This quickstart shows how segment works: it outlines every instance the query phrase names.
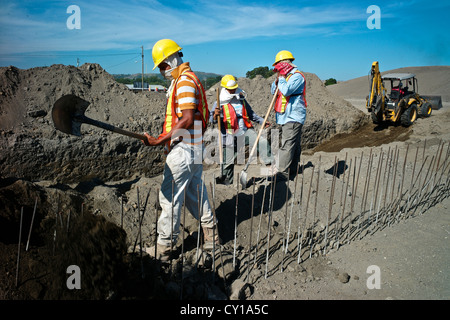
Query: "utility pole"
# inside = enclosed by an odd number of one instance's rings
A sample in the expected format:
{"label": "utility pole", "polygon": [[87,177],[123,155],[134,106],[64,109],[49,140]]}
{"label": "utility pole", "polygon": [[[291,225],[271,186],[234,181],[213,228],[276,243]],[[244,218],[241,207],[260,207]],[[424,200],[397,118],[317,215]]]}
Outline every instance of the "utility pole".
{"label": "utility pole", "polygon": [[141,46],[142,52],[142,91],[144,91],[144,51],[143,46]]}

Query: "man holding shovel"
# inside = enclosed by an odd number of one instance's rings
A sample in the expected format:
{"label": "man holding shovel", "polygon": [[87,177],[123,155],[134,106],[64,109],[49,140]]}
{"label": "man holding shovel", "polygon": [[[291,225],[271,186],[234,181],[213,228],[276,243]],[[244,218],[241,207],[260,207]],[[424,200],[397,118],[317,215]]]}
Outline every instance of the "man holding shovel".
{"label": "man holding shovel", "polygon": [[[219,239],[217,229],[209,203],[207,192],[201,177],[203,170],[202,159],[203,147],[203,136],[208,120],[208,109],[205,92],[198,77],[192,72],[189,62],[183,62],[181,48],[177,43],[169,39],[159,40],[153,47],[152,52],[154,68],[159,67],[161,74],[172,82],[167,94],[168,98],[163,133],[157,138],[153,137],[146,133],[144,143],[149,146],[165,145],[167,155],[159,198],[162,212],[158,221],[158,237],[156,247],[156,258],[165,261],[169,260],[172,249],[179,234],[181,212],[185,194],[186,206],[196,219],[200,218],[205,240],[204,249],[209,249],[213,247],[213,241],[219,244]],[[155,256],[155,247],[145,249],[151,256]],[[198,209],[198,197],[202,200],[200,213]],[[203,189],[203,194],[198,196],[198,191]]]}
{"label": "man holding shovel", "polygon": [[[307,105],[306,98],[306,80],[303,74],[297,68],[297,66],[292,63],[295,59],[291,52],[284,50],[277,53],[274,65],[274,71],[277,72],[277,78],[272,84],[272,95],[278,87],[278,95],[276,99],[274,107],[276,114],[276,123],[281,125],[282,142],[279,150],[277,166],[273,173],[277,173],[277,181],[291,179],[296,175],[301,153],[301,144],[302,128],[306,118],[306,109]],[[287,176],[290,171],[290,177]]]}
{"label": "man holding shovel", "polygon": [[[257,135],[251,122],[252,121],[262,124],[265,120],[256,114],[248,103],[245,98],[246,94],[238,85],[234,76],[230,75],[225,75],[221,80],[221,89],[219,98],[220,102],[220,106],[218,106],[216,101],[214,111],[210,113],[210,121],[214,121],[220,117],[221,124],[220,128],[221,130],[224,148],[223,152],[224,160],[223,169],[220,176],[216,180],[217,183],[228,185],[233,184],[234,170],[234,163],[238,152],[242,152],[242,148],[246,145],[252,145],[258,142],[258,148],[262,161],[267,165],[271,164],[271,155],[270,146],[266,139],[262,138],[257,142]],[[271,123],[265,122],[265,128],[269,127]]]}

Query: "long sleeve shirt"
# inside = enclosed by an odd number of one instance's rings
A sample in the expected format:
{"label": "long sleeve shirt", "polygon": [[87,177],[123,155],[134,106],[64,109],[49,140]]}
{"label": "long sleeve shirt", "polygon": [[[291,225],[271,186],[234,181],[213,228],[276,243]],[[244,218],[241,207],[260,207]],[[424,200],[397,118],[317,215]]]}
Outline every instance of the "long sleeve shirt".
{"label": "long sleeve shirt", "polygon": [[[292,74],[288,81],[283,77],[278,77],[278,85],[279,91],[286,97],[290,96],[289,102],[286,104],[286,108],[284,113],[276,113],[276,122],[281,125],[285,124],[289,122],[298,122],[304,124],[306,117],[306,105],[302,95],[304,89],[306,84],[305,80],[302,74],[294,72],[298,69],[296,67],[290,71],[286,77],[290,74]],[[272,94],[274,94],[277,86],[273,81],[271,88]]]}
{"label": "long sleeve shirt", "polygon": [[[231,94],[224,88],[222,88],[219,98],[220,100],[220,104],[223,105],[230,103],[235,110],[238,121],[239,129],[231,136],[226,134],[225,126],[223,123],[223,112],[221,111],[220,115],[222,123],[221,128],[222,135],[224,139],[224,143],[228,145],[234,140],[230,139],[234,136],[239,136],[244,134],[248,129],[246,126],[242,117],[243,104],[242,100],[243,100],[242,96],[238,95],[243,91],[239,88],[237,89],[235,94]],[[246,109],[249,120],[261,124],[264,122],[264,118],[261,117],[255,113],[247,101],[247,107]],[[215,101],[211,109],[210,114],[210,122],[216,123],[216,119],[213,117],[215,109],[217,105],[217,101]]]}

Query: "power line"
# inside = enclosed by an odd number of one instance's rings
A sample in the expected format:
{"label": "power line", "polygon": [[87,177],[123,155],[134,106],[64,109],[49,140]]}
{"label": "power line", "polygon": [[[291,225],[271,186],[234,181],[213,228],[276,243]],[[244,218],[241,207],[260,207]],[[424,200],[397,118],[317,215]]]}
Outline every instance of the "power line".
{"label": "power line", "polygon": [[104,68],[106,69],[111,69],[126,63],[135,59],[139,57],[141,55],[137,55],[133,57],[134,58],[128,59],[126,60],[117,64],[110,66]]}

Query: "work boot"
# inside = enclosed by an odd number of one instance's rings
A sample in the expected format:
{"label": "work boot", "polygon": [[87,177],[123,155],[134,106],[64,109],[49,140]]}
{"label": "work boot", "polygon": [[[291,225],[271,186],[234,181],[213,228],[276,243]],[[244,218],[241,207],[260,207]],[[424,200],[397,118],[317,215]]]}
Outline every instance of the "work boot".
{"label": "work boot", "polygon": [[232,185],[233,183],[233,181],[226,178],[226,176],[222,176],[220,177],[216,177],[216,184],[222,184],[228,186],[228,185]]}
{"label": "work boot", "polygon": [[162,245],[158,243],[156,246],[156,257],[155,254],[155,245],[154,245],[150,247],[144,248],[144,251],[152,257],[161,261],[162,262],[168,262],[171,258],[171,247],[169,246]]}
{"label": "work boot", "polygon": [[205,227],[202,226],[202,228],[204,236],[204,240],[203,249],[208,250],[212,250],[214,242],[215,242],[216,247],[220,246],[221,240],[219,237],[218,231],[217,227],[213,228],[209,228]]}

